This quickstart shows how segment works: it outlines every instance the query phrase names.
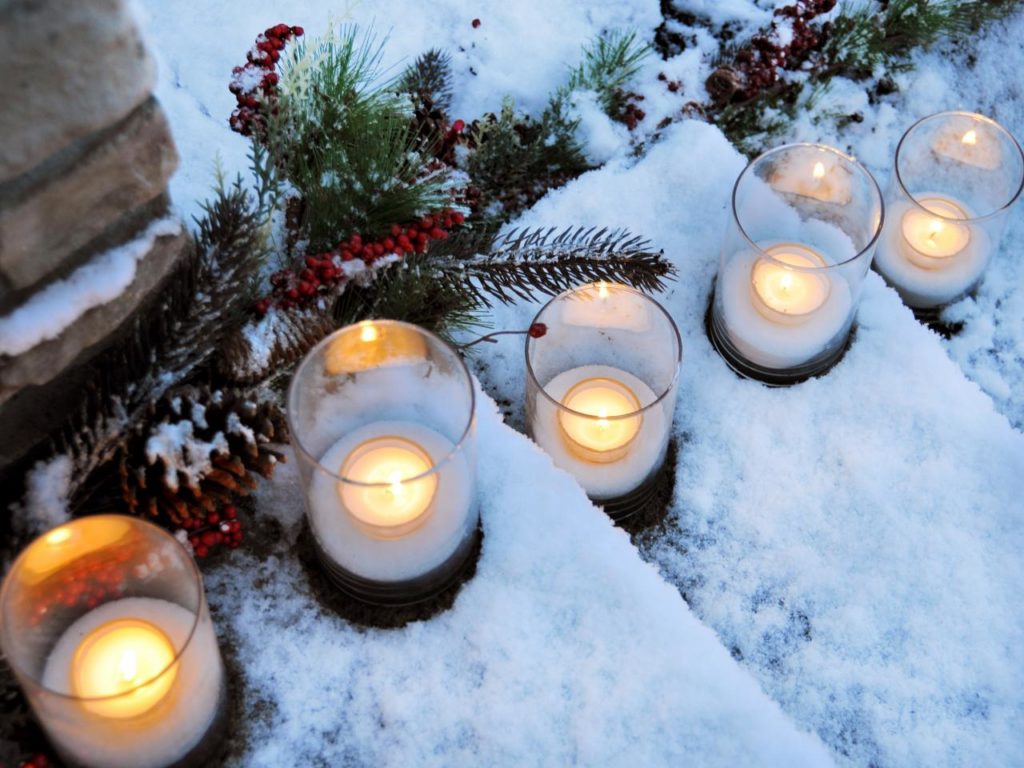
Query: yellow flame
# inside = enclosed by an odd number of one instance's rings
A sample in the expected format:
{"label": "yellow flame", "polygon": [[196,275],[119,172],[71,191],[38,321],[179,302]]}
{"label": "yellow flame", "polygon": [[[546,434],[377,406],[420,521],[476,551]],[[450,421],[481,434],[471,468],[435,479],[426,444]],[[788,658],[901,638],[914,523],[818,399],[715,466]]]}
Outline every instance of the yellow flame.
{"label": "yellow flame", "polygon": [[601,407],[603,408],[599,408],[597,415],[598,416],[597,425],[600,429],[606,429],[610,426],[609,422],[606,417],[608,416],[607,408]]}
{"label": "yellow flame", "polygon": [[598,284],[598,292],[599,298],[603,299],[608,298],[609,294],[609,290],[607,284],[603,281]]}
{"label": "yellow flame", "polygon": [[793,276],[787,273],[782,275],[780,279],[780,286],[783,290],[787,291],[791,289],[793,282]]}
{"label": "yellow flame", "polygon": [[977,142],[977,135],[976,130],[972,129],[967,131],[962,138],[962,143],[969,145],[975,145]]}
{"label": "yellow flame", "polygon": [[71,529],[67,526],[63,526],[54,530],[47,535],[45,540],[48,544],[55,545],[60,544],[68,540],[71,536]]}
{"label": "yellow flame", "polygon": [[121,657],[118,664],[118,670],[123,679],[126,683],[132,682],[135,678],[137,674],[137,657],[135,651],[129,649],[124,652]]}
{"label": "yellow flame", "polygon": [[378,339],[379,333],[376,327],[372,324],[368,324],[364,325],[361,331],[360,337],[363,342],[372,342]]}
{"label": "yellow flame", "polygon": [[813,172],[813,177],[816,179],[820,179],[824,177],[825,173],[825,168],[823,163],[819,161],[814,165]]}
{"label": "yellow flame", "polygon": [[401,481],[402,479],[401,474],[397,471],[391,473],[388,478],[390,484],[390,492],[395,497],[401,497],[404,493],[405,490]]}

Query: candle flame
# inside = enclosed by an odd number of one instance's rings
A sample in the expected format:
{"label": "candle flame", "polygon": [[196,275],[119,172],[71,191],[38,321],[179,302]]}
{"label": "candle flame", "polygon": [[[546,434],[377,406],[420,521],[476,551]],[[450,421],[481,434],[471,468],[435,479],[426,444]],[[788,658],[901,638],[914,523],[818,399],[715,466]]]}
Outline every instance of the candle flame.
{"label": "candle flame", "polygon": [[975,145],[977,142],[977,135],[976,130],[972,129],[967,131],[962,138],[962,143],[968,145]]}
{"label": "candle flame", "polygon": [[137,675],[137,656],[134,650],[128,649],[122,655],[118,664],[118,670],[121,675],[124,682],[129,683],[133,682]]}
{"label": "candle flame", "polygon": [[787,272],[781,276],[780,281],[780,286],[783,291],[788,291],[792,288],[793,284],[793,276]]}
{"label": "candle flame", "polygon": [[63,526],[54,530],[47,535],[45,540],[48,544],[55,545],[60,544],[68,540],[71,536],[71,529],[67,526]]}
{"label": "candle flame", "polygon": [[816,179],[820,179],[824,177],[825,173],[825,168],[823,163],[819,161],[815,163],[813,170],[813,177]]}
{"label": "candle flame", "polygon": [[361,331],[360,337],[363,342],[372,342],[377,340],[379,336],[379,333],[376,327],[372,324],[365,324]]}
{"label": "candle flame", "polygon": [[603,408],[599,408],[597,415],[598,417],[597,424],[598,428],[603,429],[607,429],[610,425],[607,419],[608,411],[607,413],[607,408],[601,407]]}
{"label": "candle flame", "polygon": [[609,294],[609,290],[607,284],[603,281],[598,284],[598,294],[599,298],[604,299],[608,298]]}
{"label": "candle flame", "polygon": [[937,219],[933,219],[930,223],[929,228],[928,240],[932,240],[943,231],[944,227],[943,223]]}
{"label": "candle flame", "polygon": [[391,473],[388,478],[390,485],[390,492],[394,497],[399,498],[404,495],[405,490],[402,482],[402,477],[400,473],[396,471]]}

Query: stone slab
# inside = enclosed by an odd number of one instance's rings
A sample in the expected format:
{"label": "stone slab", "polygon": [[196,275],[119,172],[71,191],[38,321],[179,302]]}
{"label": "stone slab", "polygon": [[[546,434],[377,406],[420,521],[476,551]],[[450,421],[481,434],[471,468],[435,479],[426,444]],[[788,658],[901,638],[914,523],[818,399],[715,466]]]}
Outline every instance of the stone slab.
{"label": "stone slab", "polygon": [[148,97],[153,86],[154,68],[125,0],[1,0],[0,5],[0,43],[3,47],[4,70],[0,82],[0,137],[0,185],[25,173],[72,143],[125,117]]}
{"label": "stone slab", "polygon": [[150,101],[123,123],[115,133],[95,147],[57,177],[40,179],[12,200],[0,196],[0,273],[14,290],[24,289],[45,278],[56,276],[69,261],[82,261],[87,254],[78,253],[100,237],[126,214],[161,196],[177,163],[177,155],[166,118],[157,103]]}

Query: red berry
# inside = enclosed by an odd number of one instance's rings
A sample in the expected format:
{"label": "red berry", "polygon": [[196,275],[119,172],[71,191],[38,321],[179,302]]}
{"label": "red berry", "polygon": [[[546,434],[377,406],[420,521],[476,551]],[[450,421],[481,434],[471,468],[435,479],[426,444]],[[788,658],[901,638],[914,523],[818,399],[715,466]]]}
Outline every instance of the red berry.
{"label": "red berry", "polygon": [[232,505],[224,506],[223,512],[226,518],[231,519],[235,519],[237,516],[237,511],[236,507]]}
{"label": "red berry", "polygon": [[293,301],[297,300],[299,297],[299,291],[295,288],[290,288],[286,293],[287,298]]}
{"label": "red berry", "polygon": [[424,216],[418,223],[418,224],[421,229],[429,231],[434,226],[434,222],[432,218],[428,216]]}
{"label": "red berry", "polygon": [[385,252],[385,248],[383,244],[379,243],[375,243],[372,245],[372,249],[375,256],[382,256]]}
{"label": "red berry", "polygon": [[481,25],[481,20],[478,18],[474,18],[471,23],[472,27],[475,29],[480,27]]}
{"label": "red berry", "polygon": [[402,251],[407,252],[413,250],[413,246],[409,238],[402,234],[398,239],[398,246]]}
{"label": "red berry", "polygon": [[547,328],[546,324],[537,322],[532,324],[527,332],[531,338],[541,338],[545,336],[547,332]]}
{"label": "red berry", "polygon": [[305,33],[303,27],[299,26],[294,26],[290,29],[295,36],[301,36]]}
{"label": "red berry", "polygon": [[460,134],[464,131],[465,127],[465,123],[462,119],[458,119],[453,122],[451,129],[453,133]]}
{"label": "red berry", "polygon": [[331,280],[336,276],[337,270],[332,266],[321,268],[320,275],[321,279],[326,281]]}
{"label": "red berry", "polygon": [[395,248],[395,242],[393,238],[389,237],[383,240],[383,245],[384,249],[388,252],[392,252]]}
{"label": "red berry", "polygon": [[300,274],[301,280],[309,282],[314,281],[315,275],[312,269],[306,268]]}
{"label": "red berry", "polygon": [[194,552],[197,557],[205,557],[210,553],[207,547],[203,545],[199,545],[194,547]]}
{"label": "red berry", "polygon": [[211,525],[215,525],[220,522],[221,516],[216,512],[211,512],[207,517],[207,523]]}
{"label": "red berry", "polygon": [[444,239],[448,234],[438,227],[434,227],[429,231],[429,236],[434,239]]}
{"label": "red berry", "polygon": [[464,221],[464,215],[460,212],[456,211],[452,213],[452,219],[455,225],[461,225]]}
{"label": "red berry", "polygon": [[402,233],[402,228],[398,223],[391,225],[391,233],[393,237],[399,237]]}

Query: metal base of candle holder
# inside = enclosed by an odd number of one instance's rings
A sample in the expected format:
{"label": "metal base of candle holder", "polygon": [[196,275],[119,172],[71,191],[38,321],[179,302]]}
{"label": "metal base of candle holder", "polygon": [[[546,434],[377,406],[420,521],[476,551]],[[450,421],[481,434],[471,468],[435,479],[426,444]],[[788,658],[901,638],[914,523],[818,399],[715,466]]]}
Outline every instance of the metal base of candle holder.
{"label": "metal base of candle holder", "polygon": [[382,628],[398,628],[412,621],[425,620],[450,607],[461,585],[474,575],[483,537],[479,524],[445,562],[430,572],[416,579],[399,582],[383,582],[361,578],[340,567],[323,553],[310,529],[306,527],[299,541],[300,557],[311,576],[311,584],[320,601],[348,620],[360,624]]}
{"label": "metal base of candle holder", "polygon": [[591,499],[595,505],[602,507],[616,525],[630,533],[637,533],[658,524],[665,518],[674,492],[677,451],[676,441],[672,440],[669,444],[665,458],[660,465],[643,484],[626,495],[607,500]]}
{"label": "metal base of candle holder", "polygon": [[965,324],[961,321],[949,322],[942,320],[942,314],[948,304],[939,307],[927,308],[911,308],[915,318],[919,322],[944,338],[949,339],[959,334],[963,329]]}
{"label": "metal base of candle holder", "polygon": [[[178,760],[165,766],[165,768],[204,768],[221,763],[229,729],[229,724],[233,710],[226,679],[221,689],[216,711],[207,731],[196,745],[185,755]],[[96,768],[96,766],[79,762],[59,748],[55,743],[51,745],[60,758],[61,764],[67,768]]]}
{"label": "metal base of candle holder", "polygon": [[801,383],[810,379],[824,376],[842,360],[852,343],[856,330],[856,326],[852,327],[845,342],[829,355],[816,359],[811,363],[787,369],[768,369],[747,360],[732,343],[726,329],[720,325],[713,311],[714,293],[713,288],[705,317],[705,327],[707,336],[711,344],[730,368],[741,378],[753,379],[773,387],[785,387]]}

